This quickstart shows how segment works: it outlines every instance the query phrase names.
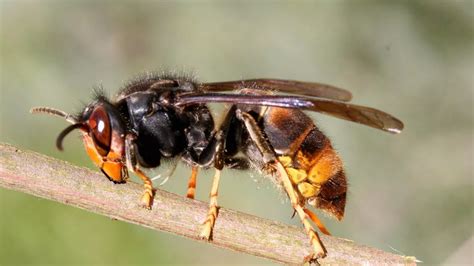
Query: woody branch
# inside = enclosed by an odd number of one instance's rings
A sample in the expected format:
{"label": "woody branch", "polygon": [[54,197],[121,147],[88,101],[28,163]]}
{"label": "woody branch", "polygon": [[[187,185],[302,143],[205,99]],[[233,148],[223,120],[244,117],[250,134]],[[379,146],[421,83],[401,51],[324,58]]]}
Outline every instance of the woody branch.
{"label": "woody branch", "polygon": [[[170,232],[197,241],[204,241],[199,238],[200,226],[206,215],[208,207],[206,203],[159,190],[156,194],[152,211],[138,207],[137,202],[141,195],[143,189],[141,185],[130,183],[123,185],[115,185],[107,180],[99,173],[30,151],[23,151],[13,146],[0,143],[0,186],[84,209],[104,216],[150,228],[154,230]],[[300,264],[311,251],[307,236],[302,228],[264,219],[232,210],[221,208],[213,232],[213,240],[210,244],[221,247],[287,264]],[[328,257],[318,260],[322,264],[405,264],[414,265],[416,261],[414,257],[405,257],[357,244],[351,241],[323,235],[322,240],[328,249]]]}

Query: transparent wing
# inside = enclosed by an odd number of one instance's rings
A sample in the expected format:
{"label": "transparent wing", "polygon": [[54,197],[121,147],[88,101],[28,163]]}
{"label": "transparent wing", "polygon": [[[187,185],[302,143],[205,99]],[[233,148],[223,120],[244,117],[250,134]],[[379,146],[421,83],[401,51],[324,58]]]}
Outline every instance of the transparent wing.
{"label": "transparent wing", "polygon": [[249,79],[251,80],[228,81],[224,82],[206,83],[202,84],[203,90],[211,92],[226,91],[232,91],[237,89],[246,88],[268,90],[283,92],[300,95],[330,99],[341,101],[350,101],[352,98],[352,94],[348,91],[329,85],[318,83],[294,81],[292,80],[268,79]]}
{"label": "transparent wing", "polygon": [[373,108],[351,104],[344,102],[326,99],[294,96],[272,95],[226,94],[222,93],[198,93],[194,94],[189,94],[181,95],[175,105],[184,105],[200,103],[208,103],[212,102],[240,104],[270,106],[288,108],[298,108],[318,112],[332,116],[372,127],[392,133],[400,133],[404,126],[400,120],[387,113]]}

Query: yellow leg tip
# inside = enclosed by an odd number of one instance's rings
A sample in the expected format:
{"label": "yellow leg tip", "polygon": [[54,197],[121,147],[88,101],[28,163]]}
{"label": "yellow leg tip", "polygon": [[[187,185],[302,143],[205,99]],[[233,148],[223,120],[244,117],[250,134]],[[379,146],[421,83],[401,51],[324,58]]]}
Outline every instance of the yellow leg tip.
{"label": "yellow leg tip", "polygon": [[148,193],[146,192],[142,197],[140,206],[146,209],[151,210],[152,205],[153,201],[153,200],[152,196]]}
{"label": "yellow leg tip", "polygon": [[309,254],[309,255],[305,257],[305,262],[314,263],[318,263],[318,261],[316,260],[326,257],[327,253],[324,247],[318,242],[312,242],[312,244],[313,252]]}
{"label": "yellow leg tip", "polygon": [[211,227],[209,223],[209,222],[206,221],[203,226],[199,235],[200,238],[204,240],[208,240],[208,242],[211,238],[210,239],[211,233]]}
{"label": "yellow leg tip", "polygon": [[318,259],[321,259],[325,257],[327,255],[324,253],[312,253],[310,254],[304,258],[304,262],[306,263],[319,265]]}

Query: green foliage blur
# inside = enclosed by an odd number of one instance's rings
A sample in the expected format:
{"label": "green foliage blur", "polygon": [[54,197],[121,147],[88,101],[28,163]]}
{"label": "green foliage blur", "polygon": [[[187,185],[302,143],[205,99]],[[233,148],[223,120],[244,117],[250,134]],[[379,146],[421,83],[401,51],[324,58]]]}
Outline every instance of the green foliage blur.
{"label": "green foliage blur", "polygon": [[[95,169],[85,153],[79,138],[71,136],[66,139],[64,153],[54,148],[55,137],[67,124],[59,118],[28,114],[32,106],[51,106],[75,113],[90,100],[92,88],[100,84],[111,96],[129,79],[148,70],[175,70],[192,72],[200,81],[218,81],[264,77],[323,82],[351,90],[354,96],[353,102],[381,109],[402,119],[406,126],[404,132],[396,136],[322,115],[312,114],[333,142],[344,161],[350,185],[345,219],[341,222],[322,217],[334,235],[396,253],[411,255],[428,264],[473,263],[473,72],[474,68],[473,39],[473,1],[315,1],[311,2],[247,1],[4,1],[0,1],[0,141],[9,143]],[[215,248],[209,245],[150,230],[17,192],[0,189],[0,265],[35,264],[114,264],[270,264],[265,260]],[[222,180],[219,202],[221,206],[296,225],[300,222],[291,218],[292,210],[285,197],[257,175],[227,170]],[[162,188],[184,196],[189,169],[181,167]],[[206,201],[210,185],[210,172],[198,178],[198,198]]]}

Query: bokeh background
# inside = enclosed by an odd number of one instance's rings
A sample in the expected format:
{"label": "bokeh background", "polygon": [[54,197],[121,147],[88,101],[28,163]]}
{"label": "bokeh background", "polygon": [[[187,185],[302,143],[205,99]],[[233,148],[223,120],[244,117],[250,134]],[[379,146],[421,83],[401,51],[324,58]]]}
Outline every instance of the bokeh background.
{"label": "bokeh background", "polygon": [[[473,69],[473,1],[352,1],[279,2],[275,1],[178,1],[0,1],[0,23],[1,67],[0,141],[93,168],[78,138],[68,137],[65,152],[58,152],[54,146],[55,137],[67,124],[59,118],[29,115],[30,106],[46,105],[74,112],[90,100],[92,87],[101,84],[112,96],[127,79],[149,70],[175,70],[192,72],[200,81],[217,81],[264,77],[324,82],[352,90],[355,103],[379,108],[400,117],[406,124],[405,132],[396,136],[365,127],[316,114],[311,114],[331,139],[344,161],[350,184],[346,215],[342,223],[323,218],[334,235],[392,252],[414,256],[427,264],[473,263]],[[245,264],[271,264],[265,260],[216,248],[168,234],[153,231],[17,192],[0,189],[0,264]],[[288,202],[268,182],[241,172],[226,171],[222,180],[219,203],[223,206],[275,220],[298,225],[298,219],[290,219],[292,211]],[[184,196],[188,171],[181,167],[162,188]],[[210,172],[200,176],[197,197],[206,201],[210,185]]]}

